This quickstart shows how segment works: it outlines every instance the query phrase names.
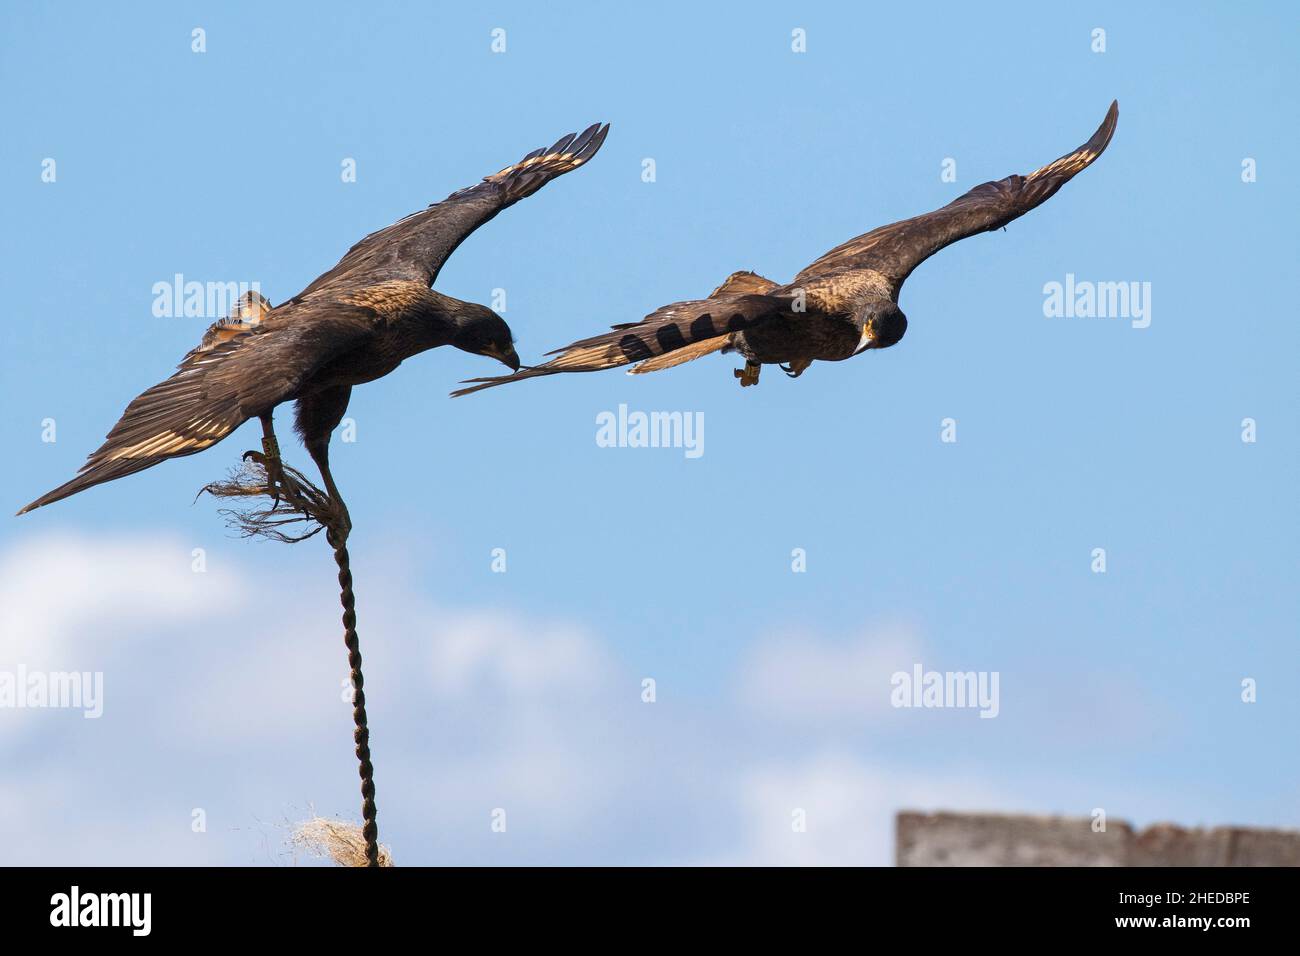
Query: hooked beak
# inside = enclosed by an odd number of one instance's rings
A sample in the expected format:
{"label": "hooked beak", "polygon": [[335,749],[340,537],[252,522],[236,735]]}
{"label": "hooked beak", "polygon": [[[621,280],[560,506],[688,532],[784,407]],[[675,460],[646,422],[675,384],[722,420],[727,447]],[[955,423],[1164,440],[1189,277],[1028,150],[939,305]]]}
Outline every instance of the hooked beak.
{"label": "hooked beak", "polygon": [[854,353],[855,356],[872,347],[873,346],[874,336],[868,327],[864,327],[861,336],[860,341]]}
{"label": "hooked beak", "polygon": [[515,372],[519,371],[519,352],[515,352],[515,346],[510,345],[504,351],[490,347],[484,350],[484,355],[491,359],[497,359],[497,362],[506,366],[511,372]]}

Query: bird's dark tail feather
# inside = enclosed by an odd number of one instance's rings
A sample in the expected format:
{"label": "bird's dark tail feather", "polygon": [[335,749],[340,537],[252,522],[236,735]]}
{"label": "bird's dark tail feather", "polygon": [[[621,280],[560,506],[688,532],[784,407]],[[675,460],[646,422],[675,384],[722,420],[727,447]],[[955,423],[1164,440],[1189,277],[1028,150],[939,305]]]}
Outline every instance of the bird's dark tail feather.
{"label": "bird's dark tail feather", "polygon": [[[726,340],[728,336],[789,310],[792,300],[790,296],[747,293],[674,303],[663,307],[639,322],[616,325],[609,331],[578,341],[549,353],[557,357],[541,365],[522,370],[512,375],[467,380],[470,387],[451,393],[456,397],[505,383],[564,372],[586,372],[637,364],[713,340]],[[717,349],[703,347],[695,350],[691,358]]]}
{"label": "bird's dark tail feather", "polygon": [[536,377],[542,377],[563,372],[596,371],[600,368],[569,368],[551,367],[551,362],[542,365],[533,367],[525,367],[510,375],[473,378],[461,383],[471,386],[451,392],[451,397],[461,397],[488,388]]}

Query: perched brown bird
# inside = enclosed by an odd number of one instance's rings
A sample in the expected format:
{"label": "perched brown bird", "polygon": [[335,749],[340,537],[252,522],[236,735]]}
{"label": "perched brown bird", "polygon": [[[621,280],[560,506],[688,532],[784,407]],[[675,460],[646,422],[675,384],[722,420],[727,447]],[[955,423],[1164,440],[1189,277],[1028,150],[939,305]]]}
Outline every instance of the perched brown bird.
{"label": "perched brown bird", "polygon": [[745,360],[744,370],[734,370],[742,386],[757,384],[762,364],[780,364],[790,377],[800,376],[814,361],[841,361],[871,349],[884,349],[901,341],[908,323],[897,302],[904,281],[919,264],[943,248],[970,235],[999,229],[1047,200],[1105,150],[1115,129],[1119,105],[1115,102],[1090,140],[1075,151],[1033,172],[979,185],[939,210],[876,229],[830,250],[784,286],[750,272],[735,272],[706,299],[680,302],[662,307],[639,322],[613,326],[612,330],[552,352],[557,358],[512,375],[469,380],[475,384],[452,393],[458,396],[509,382],[564,372],[586,372],[631,365],[631,375],[668,368],[713,352],[738,352]]}
{"label": "perched brown bird", "polygon": [[520,368],[511,332],[504,320],[486,306],[457,300],[430,289],[445,261],[468,235],[509,206],[591,159],[601,147],[609,126],[597,124],[576,135],[571,134],[470,187],[363,238],[332,269],[275,309],[257,293],[242,299],[231,316],[214,324],[170,378],[136,397],[75,478],[22,508],[21,514],[96,485],[146,469],[167,459],[196,453],[216,444],[250,418],[260,417],[264,430],[264,463],[273,482],[281,472],[272,419],[276,406],[296,399],[296,429],[319,468],[328,491],[347,517],[327,464],[330,435],[345,414],[352,387],[385,376],[407,358],[443,344],[496,359],[513,369]]}

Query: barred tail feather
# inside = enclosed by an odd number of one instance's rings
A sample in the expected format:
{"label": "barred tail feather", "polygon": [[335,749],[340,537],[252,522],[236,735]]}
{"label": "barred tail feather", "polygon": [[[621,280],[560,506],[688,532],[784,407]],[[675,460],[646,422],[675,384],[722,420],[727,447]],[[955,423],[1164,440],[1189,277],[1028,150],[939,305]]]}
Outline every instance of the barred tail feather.
{"label": "barred tail feather", "polygon": [[[729,342],[729,336],[788,310],[791,300],[787,297],[758,294],[744,294],[674,303],[659,309],[640,322],[616,325],[609,331],[571,344],[547,354],[557,356],[542,365],[522,370],[512,375],[472,379],[465,383],[473,386],[451,393],[456,397],[505,383],[564,372],[589,372],[646,362],[689,348],[694,350],[684,361],[721,349]],[[681,362],[661,362],[647,372]]]}
{"label": "barred tail feather", "polygon": [[691,344],[677,350],[645,360],[629,369],[627,374],[644,374],[677,366],[723,349],[729,343],[729,336],[718,337]]}

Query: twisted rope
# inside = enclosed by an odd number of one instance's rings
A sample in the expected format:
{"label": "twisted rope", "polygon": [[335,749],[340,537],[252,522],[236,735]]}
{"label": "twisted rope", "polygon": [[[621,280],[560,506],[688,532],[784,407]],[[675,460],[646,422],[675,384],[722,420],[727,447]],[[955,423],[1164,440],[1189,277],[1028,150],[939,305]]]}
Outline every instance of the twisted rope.
{"label": "twisted rope", "polygon": [[[222,498],[274,496],[273,506],[259,510],[225,510],[221,513],[245,536],[261,536],[289,543],[300,542],[324,529],[337,564],[343,625],[353,691],[354,742],[361,781],[363,829],[367,866],[380,866],[376,804],[359,639],[356,629],[355,598],[346,541],[351,527],[342,501],[315,486],[298,471],[279,461],[274,438],[264,438],[264,454],[245,453],[245,468],[224,481],[211,484],[201,490]],[[274,458],[281,467],[277,488],[271,488],[266,470],[267,458]],[[280,529],[302,525],[301,534]]]}
{"label": "twisted rope", "polygon": [[353,689],[355,753],[358,759],[361,782],[363,827],[367,865],[371,867],[379,867],[379,852],[376,803],[365,700],[362,660],[356,628],[355,599],[352,587],[349,552],[346,547],[346,535],[340,536],[332,524],[327,530],[326,540],[334,550],[340,588],[340,599],[343,609],[342,620]]}

